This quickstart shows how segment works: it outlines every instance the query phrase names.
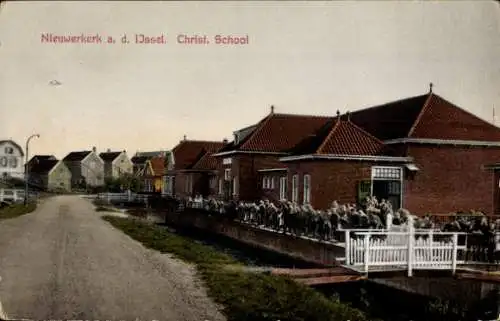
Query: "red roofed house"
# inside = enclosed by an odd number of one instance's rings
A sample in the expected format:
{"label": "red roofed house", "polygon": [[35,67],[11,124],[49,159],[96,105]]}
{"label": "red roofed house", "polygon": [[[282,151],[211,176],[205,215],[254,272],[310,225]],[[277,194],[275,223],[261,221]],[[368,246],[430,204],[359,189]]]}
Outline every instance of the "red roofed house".
{"label": "red roofed house", "polygon": [[344,203],[361,203],[369,194],[390,200],[395,208],[404,207],[417,214],[479,210],[489,214],[500,214],[500,128],[481,119],[433,93],[432,89],[426,94],[396,101],[335,117],[322,117],[271,113],[257,124],[235,132],[235,140],[214,155],[221,159],[218,166],[219,181],[224,182],[218,194],[227,199],[232,198],[248,200],[267,198],[274,200],[285,199],[310,204],[317,208],[326,208],[335,200]]}
{"label": "red roofed house", "polygon": [[219,183],[220,188],[218,195],[223,198],[228,199],[256,200],[266,197],[276,201],[279,197],[280,191],[286,193],[287,189],[287,169],[285,164],[279,161],[279,158],[288,155],[290,150],[306,137],[321,128],[331,117],[284,114],[274,113],[274,107],[270,107],[272,112],[257,124],[234,132],[234,141],[214,155],[220,159],[218,167]]}
{"label": "red roofed house", "polygon": [[370,194],[391,200],[395,207],[401,206],[419,215],[430,213],[446,213],[458,211],[478,210],[491,214],[499,214],[500,152],[500,129],[445,100],[432,92],[432,85],[429,93],[353,112],[325,131],[316,133],[316,141],[310,144],[309,148],[297,146],[294,155],[281,158],[290,170],[289,174],[295,182],[295,197],[299,202],[310,201],[315,207],[325,207],[333,200],[344,202],[353,202]]}
{"label": "red roofed house", "polygon": [[171,152],[171,159],[165,172],[164,179],[164,184],[166,187],[166,194],[182,197],[201,195],[206,197],[217,190],[216,167],[217,160],[212,155],[226,145],[228,141],[215,142],[217,141],[205,141],[189,140],[185,137],[179,144],[175,146]]}
{"label": "red roofed house", "polygon": [[146,160],[145,163],[144,170],[141,172],[143,181],[144,191],[145,192],[162,193],[162,178],[164,173],[166,157],[164,153],[159,156],[154,156]]}

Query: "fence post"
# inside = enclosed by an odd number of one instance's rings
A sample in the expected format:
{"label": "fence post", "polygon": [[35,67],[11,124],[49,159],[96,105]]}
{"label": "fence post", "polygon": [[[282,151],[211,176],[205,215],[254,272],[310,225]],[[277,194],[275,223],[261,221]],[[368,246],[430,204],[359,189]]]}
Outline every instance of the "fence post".
{"label": "fence post", "polygon": [[369,246],[370,236],[371,236],[368,232],[364,237],[364,251],[364,269],[365,273],[368,273],[369,269],[370,254],[369,251],[370,250]]}
{"label": "fence post", "polygon": [[408,251],[407,255],[408,267],[408,277],[412,277],[413,276],[413,272],[414,246],[414,223],[413,218],[411,215],[408,219]]}
{"label": "fence post", "polygon": [[458,242],[458,235],[459,234],[455,233],[453,235],[453,243],[452,262],[452,274],[455,275],[457,262]]}
{"label": "fence post", "polygon": [[127,191],[127,198],[128,202],[131,202],[132,200],[132,194],[130,189],[128,190]]}
{"label": "fence post", "polygon": [[106,194],[106,199],[108,203],[112,200],[111,199],[109,192],[107,193]]}
{"label": "fence post", "polygon": [[350,265],[350,253],[351,255],[350,246],[350,232],[349,230],[345,230],[345,263],[346,265]]}
{"label": "fence post", "polygon": [[4,189],[2,189],[4,188],[0,189],[0,201],[4,201]]}
{"label": "fence post", "polygon": [[393,217],[392,213],[390,211],[388,214],[387,212],[386,219],[386,228],[389,232],[392,229]]}

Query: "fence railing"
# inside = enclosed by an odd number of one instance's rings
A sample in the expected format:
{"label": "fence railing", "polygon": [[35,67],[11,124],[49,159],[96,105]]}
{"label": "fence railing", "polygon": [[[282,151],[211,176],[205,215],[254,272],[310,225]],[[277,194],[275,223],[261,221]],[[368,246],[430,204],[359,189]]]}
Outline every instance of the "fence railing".
{"label": "fence railing", "polygon": [[101,193],[97,194],[96,198],[100,200],[104,200],[108,202],[132,202],[147,203],[148,201],[148,195],[144,194],[140,194],[129,192],[126,192],[122,193]]}
{"label": "fence railing", "polygon": [[[454,222],[453,221],[457,218],[461,218],[467,221],[472,221],[483,216],[479,215],[469,214],[431,214],[429,216],[432,222],[433,222],[438,226],[442,226],[448,223]],[[496,220],[500,219],[500,215],[487,215],[486,217],[491,220]]]}
{"label": "fence railing", "polygon": [[467,249],[465,238],[459,241],[459,236],[466,233],[456,233],[439,232],[431,230],[425,230],[416,231],[411,228],[407,231],[367,231],[345,230],[345,265],[353,267],[367,273],[376,268],[383,270],[406,269],[409,277],[413,275],[413,270],[451,270],[454,275],[458,264],[465,264],[463,252]]}
{"label": "fence railing", "polygon": [[[26,192],[22,189],[12,189],[0,188],[0,202],[13,202],[15,203],[24,201],[25,193]],[[29,193],[29,199],[37,199],[38,197],[38,193],[30,192]]]}

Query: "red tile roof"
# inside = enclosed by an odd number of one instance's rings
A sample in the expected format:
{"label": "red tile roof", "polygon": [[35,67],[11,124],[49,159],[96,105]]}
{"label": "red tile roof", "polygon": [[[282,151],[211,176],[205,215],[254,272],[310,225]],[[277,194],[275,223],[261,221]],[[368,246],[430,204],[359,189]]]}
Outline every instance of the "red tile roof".
{"label": "red tile roof", "polygon": [[371,134],[382,140],[387,140],[407,137],[412,127],[416,121],[423,108],[428,97],[428,94],[418,96],[391,102],[381,105],[363,109],[351,112],[350,117],[351,121]]}
{"label": "red tile roof", "polygon": [[154,176],[159,176],[163,175],[164,171],[165,159],[164,157],[154,157],[149,160],[152,170],[153,170]]}
{"label": "red tile roof", "polygon": [[316,151],[316,154],[356,155],[378,155],[384,148],[384,143],[356,125],[349,121],[343,120],[335,121],[335,123],[327,136]]}
{"label": "red tile roof", "polygon": [[499,141],[500,141],[500,129],[492,124],[458,107],[450,102],[435,94],[431,94],[410,132],[408,136],[412,138],[444,139],[459,140]]}
{"label": "red tile roof", "polygon": [[401,138],[418,138],[441,139],[469,140],[500,141],[500,128],[495,126],[460,108],[447,101],[434,93],[430,92],[426,94],[396,101],[381,105],[352,112],[350,116],[351,121],[381,140],[389,140]]}
{"label": "red tile roof", "polygon": [[254,131],[250,134],[241,142],[231,150],[249,151],[270,152],[288,152],[308,135],[314,133],[328,122],[333,117],[306,115],[284,114],[278,114],[272,113],[258,123]]}
{"label": "red tile roof", "polygon": [[195,162],[199,161],[205,153],[213,153],[219,150],[224,146],[224,142],[206,141],[202,141],[186,140],[181,142],[173,149],[173,153],[175,165],[175,170],[188,169],[193,166]]}

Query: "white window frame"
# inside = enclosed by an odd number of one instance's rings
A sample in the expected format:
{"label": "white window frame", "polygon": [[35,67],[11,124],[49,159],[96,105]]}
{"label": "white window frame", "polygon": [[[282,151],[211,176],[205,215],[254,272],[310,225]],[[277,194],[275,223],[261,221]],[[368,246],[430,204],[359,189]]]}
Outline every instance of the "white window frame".
{"label": "white window frame", "polygon": [[274,191],[275,185],[275,177],[273,176],[271,177],[270,178],[270,189],[273,189]]}
{"label": "white window frame", "polygon": [[145,191],[148,192],[152,192],[152,181],[150,179],[146,179],[145,182]]}
{"label": "white window frame", "polygon": [[[370,195],[373,196],[373,186],[374,180],[389,180],[394,181],[399,180],[400,184],[400,207],[403,208],[404,190],[404,172],[403,167],[397,166],[372,166],[371,169],[371,180]],[[399,173],[399,178],[395,177],[388,177],[390,176],[384,177],[376,174],[378,173],[385,171],[390,170],[392,170]]]}
{"label": "white window frame", "polygon": [[285,175],[284,177],[280,177],[280,200],[286,200],[287,197],[286,196],[287,178]]}
{"label": "white window frame", "polygon": [[268,184],[269,185],[268,177],[266,176],[263,177],[262,187],[263,189],[267,189],[269,188]]}
{"label": "white window frame", "polygon": [[173,191],[174,187],[173,185],[174,177],[172,176],[166,176],[165,183],[165,187],[164,192],[168,195],[173,195]]}
{"label": "white window frame", "polygon": [[228,181],[231,180],[231,169],[225,169],[224,172],[224,180]]}
{"label": "white window frame", "polygon": [[298,186],[299,184],[299,176],[300,175],[296,174],[292,176],[292,202],[296,203],[298,202],[299,194]]}
{"label": "white window frame", "polygon": [[238,195],[239,193],[239,185],[238,178],[239,177],[235,176],[233,178],[233,195]]}
{"label": "white window frame", "polygon": [[305,174],[303,177],[303,204],[310,204],[311,200],[311,178],[310,174]]}
{"label": "white window frame", "polygon": [[223,195],[223,180],[221,179],[219,179],[218,189],[218,193],[219,195]]}

